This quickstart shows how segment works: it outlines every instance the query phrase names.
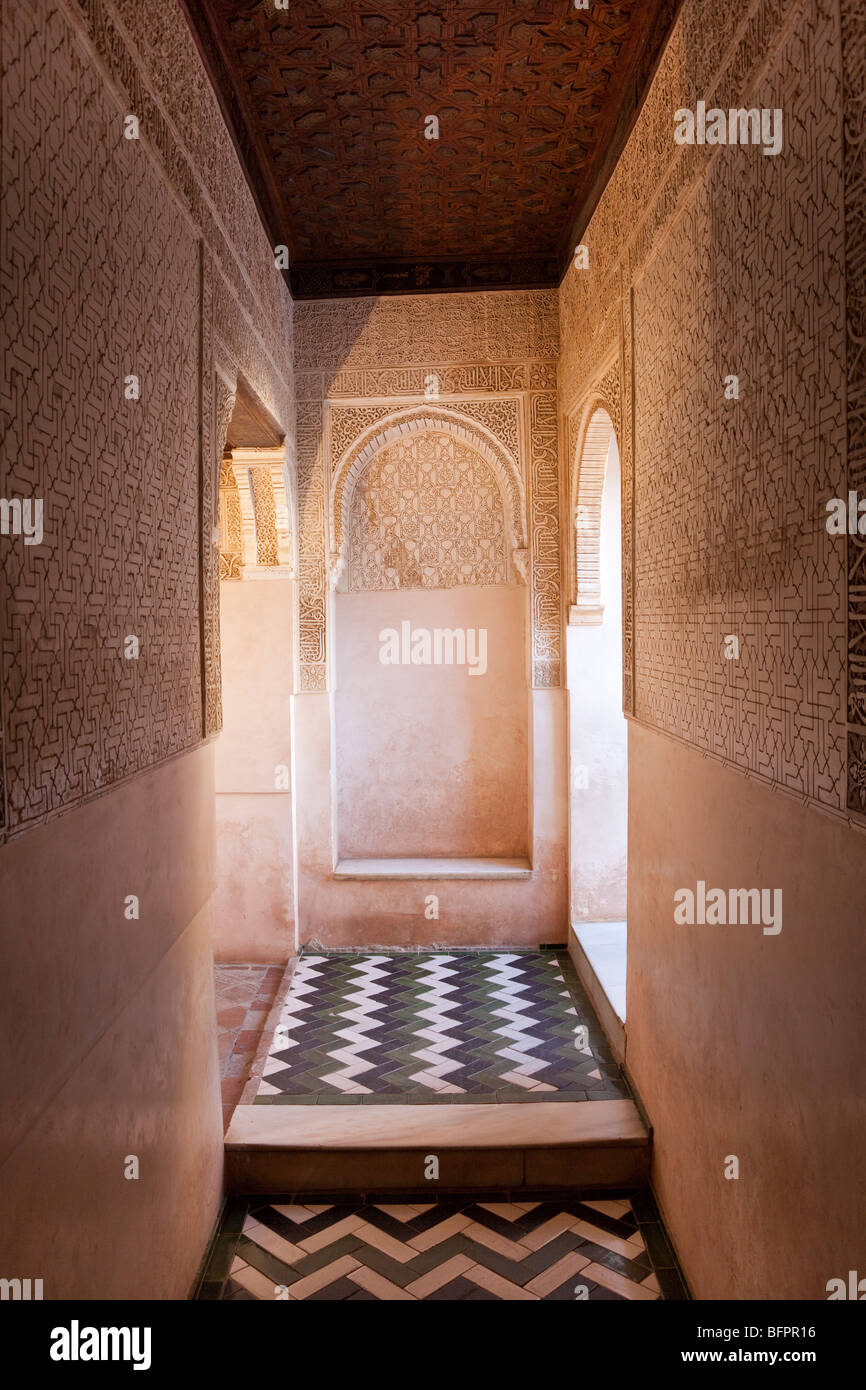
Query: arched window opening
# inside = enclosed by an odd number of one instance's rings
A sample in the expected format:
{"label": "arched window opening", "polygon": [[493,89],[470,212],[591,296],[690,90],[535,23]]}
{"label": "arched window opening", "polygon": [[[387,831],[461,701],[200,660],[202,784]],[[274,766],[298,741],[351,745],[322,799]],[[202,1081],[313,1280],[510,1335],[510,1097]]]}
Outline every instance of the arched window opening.
{"label": "arched window opening", "polygon": [[588,978],[596,980],[620,1030],[625,1018],[627,839],[627,725],[622,712],[622,634],[621,482],[619,454],[613,424],[601,405],[592,415],[580,450],[573,503],[572,592],[567,639],[567,659],[570,729],[570,889],[571,925],[588,968]]}

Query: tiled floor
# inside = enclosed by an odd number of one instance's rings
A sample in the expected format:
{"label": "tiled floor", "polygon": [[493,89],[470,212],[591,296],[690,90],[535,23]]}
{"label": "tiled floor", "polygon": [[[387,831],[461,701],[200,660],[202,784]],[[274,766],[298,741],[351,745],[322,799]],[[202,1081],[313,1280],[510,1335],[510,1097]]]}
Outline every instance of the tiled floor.
{"label": "tiled floor", "polygon": [[215,986],[224,1129],[226,1128],[246,1082],[265,1022],[284,972],[284,967],[253,964],[216,964],[215,968]]}
{"label": "tiled floor", "polygon": [[300,959],[266,1060],[255,1104],[275,1104],[562,1101],[617,1099],[629,1094],[566,952],[455,952],[308,955]]}
{"label": "tiled floor", "polygon": [[230,1201],[197,1297],[231,1300],[543,1300],[547,1301],[683,1299],[687,1296],[652,1198],[646,1193],[577,1198],[521,1193],[513,1196],[443,1198],[432,1203],[424,1195],[361,1199],[292,1197]]}

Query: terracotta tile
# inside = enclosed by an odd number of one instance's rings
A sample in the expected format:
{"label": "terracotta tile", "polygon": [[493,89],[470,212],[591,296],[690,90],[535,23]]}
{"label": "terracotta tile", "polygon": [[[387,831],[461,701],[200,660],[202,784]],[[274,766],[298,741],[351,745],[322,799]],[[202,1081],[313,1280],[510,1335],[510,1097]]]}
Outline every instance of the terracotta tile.
{"label": "terracotta tile", "polygon": [[629,1214],[631,1209],[629,1201],[624,1199],[606,1199],[598,1200],[584,1201],[583,1205],[591,1207],[606,1215],[619,1219]]}
{"label": "terracotta tile", "polygon": [[575,1227],[575,1218],[567,1212],[563,1212],[556,1215],[527,1235],[521,1238],[520,1243],[532,1251],[538,1250],[556,1236]]}
{"label": "terracotta tile", "polygon": [[411,1239],[409,1243],[415,1250],[422,1251],[429,1249],[461,1231],[471,1223],[471,1219],[460,1213],[456,1213],[450,1219]]}
{"label": "terracotta tile", "polygon": [[405,1223],[413,1219],[422,1209],[409,1205],[387,1205],[375,1204],[377,1209],[397,1220]]}
{"label": "terracotta tile", "polygon": [[[285,1205],[273,1204],[273,1210],[293,1221],[300,1222],[304,1222],[311,1219],[317,1214],[317,1210],[308,1206],[302,1205]],[[327,1208],[319,1208],[318,1211],[324,1210]]]}
{"label": "terracotta tile", "polygon": [[636,1251],[635,1246],[628,1241],[600,1229],[583,1220],[574,1221],[573,1229],[585,1239],[590,1241],[626,1258],[634,1258]]}
{"label": "terracotta tile", "polygon": [[478,1264],[472,1266],[464,1272],[462,1277],[493,1293],[503,1300],[516,1301],[538,1301],[538,1296]]}
{"label": "terracotta tile", "polygon": [[346,1276],[359,1267],[358,1261],[347,1255],[338,1258],[332,1263],[326,1265],[292,1284],[289,1288],[289,1297],[293,1300],[301,1300],[334,1282],[339,1278]]}
{"label": "terracotta tile", "polygon": [[659,1297],[655,1292],[599,1264],[591,1263],[582,1268],[582,1275],[624,1297],[635,1300],[655,1300]]}
{"label": "terracotta tile", "polygon": [[406,1286],[406,1290],[421,1299],[436,1291],[460,1276],[468,1269],[473,1267],[474,1263],[470,1257],[459,1254],[431,1270]]}
{"label": "terracotta tile", "polygon": [[527,1247],[500,1235],[479,1223],[473,1222],[462,1230],[463,1235],[514,1261],[519,1261],[528,1257],[530,1252]]}
{"label": "terracotta tile", "polygon": [[275,1282],[251,1266],[247,1266],[231,1276],[257,1298],[266,1301],[273,1301],[275,1297]]}
{"label": "terracotta tile", "polygon": [[499,1203],[495,1202],[491,1203],[486,1202],[480,1204],[484,1209],[507,1220],[512,1221],[518,1220],[526,1211],[532,1209],[532,1204]]}
{"label": "terracotta tile", "polygon": [[243,1025],[246,1017],[246,1008],[240,1004],[231,1004],[219,1009],[217,1013],[217,1021],[220,1028],[224,1030],[239,1028]]}
{"label": "terracotta tile", "polygon": [[306,1238],[300,1242],[302,1249],[308,1253],[312,1253],[335,1242],[345,1235],[353,1234],[360,1227],[366,1224],[358,1215],[349,1216],[312,1236]]}
{"label": "terracotta tile", "polygon": [[404,1263],[408,1262],[417,1252],[402,1242],[386,1234],[368,1222],[363,1222],[354,1232],[357,1236],[397,1261]]}
{"label": "terracotta tile", "polygon": [[249,1231],[244,1227],[245,1232],[255,1243],[268,1251],[286,1264],[298,1264],[309,1252],[294,1244],[265,1225],[260,1223],[255,1223],[256,1227],[254,1232]]}
{"label": "terracotta tile", "polygon": [[361,1266],[348,1275],[350,1280],[382,1300],[397,1301],[417,1301],[413,1294],[391,1282],[377,1272]]}
{"label": "terracotta tile", "polygon": [[524,1287],[529,1291],[543,1297],[562,1285],[565,1281],[585,1268],[591,1262],[584,1256],[574,1251],[568,1253],[553,1265],[530,1281]]}
{"label": "terracotta tile", "polygon": [[245,1054],[234,1051],[225,1064],[225,1076],[235,1079],[239,1079],[243,1082],[246,1078],[252,1061],[252,1053]]}

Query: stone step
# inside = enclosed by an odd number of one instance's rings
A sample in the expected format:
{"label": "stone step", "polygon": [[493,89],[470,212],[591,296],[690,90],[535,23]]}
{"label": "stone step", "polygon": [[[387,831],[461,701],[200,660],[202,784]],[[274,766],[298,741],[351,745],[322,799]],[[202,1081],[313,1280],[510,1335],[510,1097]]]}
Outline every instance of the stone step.
{"label": "stone step", "polygon": [[[632,1100],[618,1099],[602,1101],[480,1104],[314,1105],[241,1104],[235,1111],[225,1138],[226,1180],[229,1193],[415,1191],[427,1188],[452,1191],[585,1188],[634,1188],[648,1182],[651,1136]],[[438,1158],[439,1174],[435,1183],[424,1176],[431,1156]]]}

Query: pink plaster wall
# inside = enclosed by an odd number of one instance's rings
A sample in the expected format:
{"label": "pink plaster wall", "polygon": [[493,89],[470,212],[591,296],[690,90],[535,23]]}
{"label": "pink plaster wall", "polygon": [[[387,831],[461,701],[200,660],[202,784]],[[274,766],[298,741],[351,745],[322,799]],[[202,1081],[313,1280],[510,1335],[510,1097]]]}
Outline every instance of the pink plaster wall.
{"label": "pink plaster wall", "polygon": [[[827,1281],[863,1266],[866,1190],[863,1161],[866,1102],[862,1073],[866,1044],[866,918],[863,889],[866,878],[866,834],[779,794],[634,721],[629,725],[629,951],[626,1063],[654,1126],[653,1180],[670,1233],[694,1294],[700,1298],[825,1299]],[[764,936],[760,926],[676,926],[673,893],[701,878],[710,886],[783,888],[783,926],[778,936]],[[739,1156],[740,1179],[724,1179],[725,1156]]]}
{"label": "pink plaster wall", "polygon": [[[572,435],[598,392],[620,418],[625,500],[633,504],[625,551],[635,714],[629,733],[628,978],[626,1060],[654,1128],[654,1180],[675,1245],[697,1297],[826,1298],[826,1281],[863,1265],[863,1151],[864,837],[848,825],[843,807],[858,804],[858,736],[847,737],[846,706],[858,717],[849,674],[856,669],[856,595],[846,593],[846,553],[822,524],[826,499],[842,495],[859,450],[857,409],[844,419],[860,388],[858,251],[862,106],[853,95],[863,63],[855,0],[838,5],[746,0],[732,7],[685,0],[634,130],[584,234],[590,269],[569,271],[561,288],[560,404]],[[785,150],[778,160],[742,148],[675,145],[672,112],[723,95],[724,105],[784,109]],[[701,881],[724,888],[783,888],[784,921],[778,938],[753,927],[685,927],[673,923],[674,891]],[[725,635],[740,635],[740,660],[725,660]],[[726,1154],[740,1157],[740,1180],[722,1176]],[[739,377],[740,398],[723,394],[726,373]],[[816,188],[823,215],[802,217]]]}
{"label": "pink plaster wall", "polygon": [[[214,883],[214,754],[202,738],[215,725],[217,700],[203,639],[211,636],[209,566],[202,576],[200,537],[211,535],[210,501],[201,480],[215,481],[215,363],[232,382],[238,373],[288,431],[292,416],[292,304],[180,6],[108,0],[96,7],[12,0],[3,6],[3,175],[2,236],[17,312],[3,318],[3,356],[27,369],[10,372],[7,404],[9,447],[0,461],[0,494],[45,497],[45,544],[0,552],[0,697],[5,779],[0,856],[0,1238],[4,1277],[43,1278],[45,1298],[180,1298],[188,1293],[218,1212],[222,1172],[222,1137],[208,903]],[[124,139],[124,115],[141,115],[141,139]],[[140,658],[125,660],[122,637],[139,636]],[[140,399],[124,398],[125,374],[139,377]],[[122,1175],[128,1154],[141,1160],[138,1182]],[[128,894],[140,899],[138,920],[123,916]]]}
{"label": "pink plaster wall", "polygon": [[[297,695],[295,703],[295,757],[296,803],[302,810],[297,819],[298,897],[299,940],[338,946],[464,944],[526,945],[566,940],[568,900],[567,832],[567,696],[564,690],[530,691],[531,879],[519,881],[342,881],[332,878],[336,857],[335,823],[332,814],[333,747],[331,737],[333,694]],[[425,918],[425,898],[432,893],[439,898],[439,920]]]}
{"label": "pink plaster wall", "polygon": [[[336,698],[335,703],[339,857],[524,856],[528,853],[529,701],[525,651],[527,592],[523,586],[464,586],[443,590],[400,590],[335,595]],[[381,664],[380,632],[388,628],[400,632],[404,620],[414,629],[484,629],[487,634],[486,674],[470,675],[468,666]]]}
{"label": "pink plaster wall", "polygon": [[[285,577],[224,581],[220,586],[220,600],[223,727],[215,745],[216,830],[216,885],[212,904],[214,955],[220,961],[265,961],[275,963],[287,960],[294,947],[294,908],[292,824],[292,640],[293,582]],[[288,768],[289,787],[278,789],[276,768]]]}
{"label": "pink plaster wall", "polygon": [[[4,1276],[42,1277],[45,1299],[184,1298],[188,1293],[219,1208],[222,1174],[221,1118],[207,901],[214,871],[212,750],[206,746],[165,764],[5,845],[0,853],[0,888],[3,971],[0,975],[0,1012],[4,1034],[0,1077],[0,1217]],[[124,1159],[133,1153],[141,1160],[139,1181],[124,1179]],[[130,893],[139,897],[140,919],[126,920],[123,902]]]}

